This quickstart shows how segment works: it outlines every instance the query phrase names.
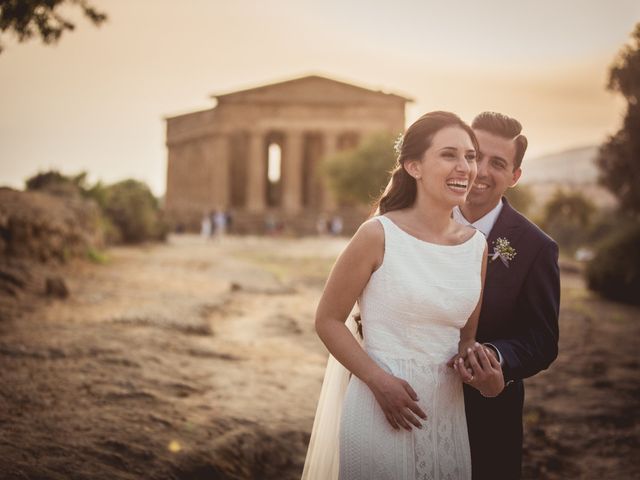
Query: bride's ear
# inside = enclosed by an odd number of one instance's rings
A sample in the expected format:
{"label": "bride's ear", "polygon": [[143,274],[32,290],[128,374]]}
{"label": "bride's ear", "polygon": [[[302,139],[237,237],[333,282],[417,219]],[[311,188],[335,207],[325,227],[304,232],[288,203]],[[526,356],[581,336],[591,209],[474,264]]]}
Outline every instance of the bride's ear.
{"label": "bride's ear", "polygon": [[409,160],[403,163],[403,167],[407,173],[411,176],[416,179],[420,179],[422,177],[421,162],[418,160]]}

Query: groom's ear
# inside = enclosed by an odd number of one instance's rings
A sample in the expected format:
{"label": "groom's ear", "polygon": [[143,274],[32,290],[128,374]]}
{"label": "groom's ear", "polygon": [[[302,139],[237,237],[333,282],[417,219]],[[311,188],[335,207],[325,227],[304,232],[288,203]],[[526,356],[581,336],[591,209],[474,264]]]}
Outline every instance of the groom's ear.
{"label": "groom's ear", "polygon": [[521,176],[522,172],[522,171],[521,167],[519,167],[513,171],[513,176],[509,186],[511,188],[516,186]]}

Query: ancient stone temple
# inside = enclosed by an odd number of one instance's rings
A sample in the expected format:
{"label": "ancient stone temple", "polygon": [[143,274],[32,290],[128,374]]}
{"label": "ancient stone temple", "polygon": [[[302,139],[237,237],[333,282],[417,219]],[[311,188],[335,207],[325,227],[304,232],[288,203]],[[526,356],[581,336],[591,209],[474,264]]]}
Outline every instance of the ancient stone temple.
{"label": "ancient stone temple", "polygon": [[343,149],[356,147],[366,136],[380,132],[399,133],[404,129],[406,97],[372,90],[318,76],[309,76],[279,83],[213,96],[217,103],[215,108],[167,118],[168,167],[165,209],[169,219],[176,225],[194,229],[206,213],[215,210],[231,211],[235,232],[261,232],[267,222],[275,220],[286,223],[290,230],[302,233],[312,231],[320,215],[350,214],[335,202],[319,170],[322,160]]}

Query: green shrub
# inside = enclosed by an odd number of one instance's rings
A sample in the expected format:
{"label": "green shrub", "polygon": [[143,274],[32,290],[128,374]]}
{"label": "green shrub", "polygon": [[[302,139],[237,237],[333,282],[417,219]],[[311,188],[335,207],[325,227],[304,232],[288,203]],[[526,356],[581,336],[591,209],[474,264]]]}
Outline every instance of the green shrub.
{"label": "green shrub", "polygon": [[[157,200],[146,185],[142,182],[130,179],[122,181],[112,185],[104,185],[99,181],[92,186],[88,185],[86,179],[86,171],[74,176],[64,175],[56,170],[40,172],[25,181],[27,190],[36,190],[41,191],[71,200],[75,198],[92,200],[100,207],[100,211],[95,220],[93,229],[99,231],[107,244],[126,243],[136,243],[152,240],[164,240],[168,232],[168,226],[163,219]],[[83,217],[81,210],[77,218]]]}
{"label": "green shrub", "polygon": [[157,200],[145,184],[136,180],[128,179],[109,186],[103,187],[101,192],[96,197],[110,223],[117,227],[122,241],[126,243],[137,243],[149,240],[164,240],[168,232],[168,228],[162,217]]}
{"label": "green shrub", "polygon": [[600,244],[593,259],[587,266],[586,275],[589,288],[612,300],[640,305],[640,248],[640,224],[635,222],[615,232]]}
{"label": "green shrub", "polygon": [[54,195],[64,197],[72,197],[82,195],[84,191],[86,179],[86,172],[82,172],[75,176],[67,176],[62,174],[56,170],[51,170],[43,172],[39,172],[25,181],[26,190],[31,191],[42,191]]}

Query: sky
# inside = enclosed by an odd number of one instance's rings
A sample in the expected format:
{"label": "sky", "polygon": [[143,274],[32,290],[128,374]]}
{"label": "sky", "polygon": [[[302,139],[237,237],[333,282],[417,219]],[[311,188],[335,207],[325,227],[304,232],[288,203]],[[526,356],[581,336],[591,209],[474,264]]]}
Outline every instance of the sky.
{"label": "sky", "polygon": [[68,175],[88,171],[90,181],[114,182],[131,177],[147,182],[156,195],[164,195],[166,179],[165,117],[214,107],[211,96],[316,73],[365,87],[404,95],[416,100],[407,107],[407,124],[430,110],[450,110],[469,122],[479,111],[494,110],[518,117],[529,140],[528,158],[581,146],[599,144],[619,128],[625,107],[621,97],[606,90],[608,68],[640,19],[640,3],[636,0],[521,0],[461,0],[454,2],[423,0],[273,0],[267,1],[229,0],[89,0],[92,5],[108,14],[110,20],[97,29],[72,8],[65,11],[76,22],[76,31],[65,33],[58,44],[48,47],[35,40],[20,44],[7,34],[1,35],[5,50],[0,56],[0,184],[23,189],[25,179],[41,170],[56,169]]}

